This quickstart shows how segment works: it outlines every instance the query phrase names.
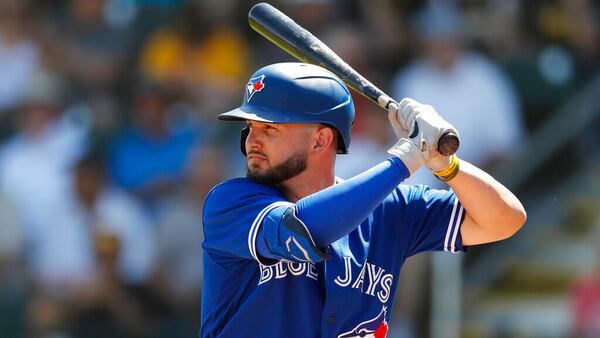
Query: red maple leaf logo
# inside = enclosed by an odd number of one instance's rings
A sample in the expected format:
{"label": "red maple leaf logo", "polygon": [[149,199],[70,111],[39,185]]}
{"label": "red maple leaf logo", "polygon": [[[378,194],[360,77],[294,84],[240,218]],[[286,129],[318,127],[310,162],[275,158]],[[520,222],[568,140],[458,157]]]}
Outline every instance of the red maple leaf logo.
{"label": "red maple leaf logo", "polygon": [[264,84],[263,84],[262,80],[261,80],[257,81],[257,82],[253,84],[253,89],[256,91],[260,91],[264,88]]}
{"label": "red maple leaf logo", "polygon": [[385,338],[388,330],[388,327],[386,323],[384,322],[382,322],[379,326],[374,332],[374,337],[377,338]]}

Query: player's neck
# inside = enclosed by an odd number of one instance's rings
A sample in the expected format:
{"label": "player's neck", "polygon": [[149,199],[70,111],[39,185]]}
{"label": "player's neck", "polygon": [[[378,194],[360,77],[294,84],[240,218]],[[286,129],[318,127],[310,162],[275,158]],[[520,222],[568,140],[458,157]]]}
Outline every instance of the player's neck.
{"label": "player's neck", "polygon": [[329,165],[318,166],[309,164],[306,169],[300,174],[284,182],[280,185],[279,189],[288,201],[295,203],[300,199],[331,186],[335,183],[335,177],[333,168],[333,164]]}

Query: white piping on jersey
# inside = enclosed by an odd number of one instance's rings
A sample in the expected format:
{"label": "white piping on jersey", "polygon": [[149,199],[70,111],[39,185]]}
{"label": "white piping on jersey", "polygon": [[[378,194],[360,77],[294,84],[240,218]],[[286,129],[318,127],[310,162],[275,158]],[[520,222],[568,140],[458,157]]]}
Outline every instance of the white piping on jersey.
{"label": "white piping on jersey", "polygon": [[[457,252],[456,247],[455,248],[459,227],[460,229],[460,223],[464,214],[464,209],[462,205],[456,197],[448,225],[445,239],[444,244],[444,250],[455,253]],[[458,207],[458,213],[456,212]]]}
{"label": "white piping on jersey", "polygon": [[453,238],[451,242],[451,252],[455,253],[459,251],[455,248],[456,241],[458,236],[458,231],[459,231],[462,218],[464,215],[464,210],[463,205],[459,203],[460,208],[457,216],[453,226],[454,228],[454,232],[452,238]]}
{"label": "white piping on jersey", "polygon": [[248,239],[248,245],[251,256],[258,262],[264,265],[259,259],[256,248],[256,241],[259,230],[261,225],[264,218],[267,214],[269,212],[275,208],[281,206],[293,206],[293,204],[289,202],[282,201],[278,201],[273,203],[269,205],[259,212],[259,213],[253,222],[250,229]]}

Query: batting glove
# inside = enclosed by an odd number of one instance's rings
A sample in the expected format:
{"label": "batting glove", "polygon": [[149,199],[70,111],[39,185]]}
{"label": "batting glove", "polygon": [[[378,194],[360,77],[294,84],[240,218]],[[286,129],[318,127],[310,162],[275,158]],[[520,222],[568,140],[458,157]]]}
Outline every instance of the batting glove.
{"label": "batting glove", "polygon": [[410,98],[405,98],[397,105],[391,104],[388,110],[388,117],[394,131],[399,140],[388,152],[400,158],[405,164],[412,175],[421,165],[426,165],[430,171],[437,172],[446,169],[451,163],[451,157],[442,155],[437,151],[438,141],[441,136],[449,131],[458,135],[457,130],[440,116],[432,106],[422,104]]}

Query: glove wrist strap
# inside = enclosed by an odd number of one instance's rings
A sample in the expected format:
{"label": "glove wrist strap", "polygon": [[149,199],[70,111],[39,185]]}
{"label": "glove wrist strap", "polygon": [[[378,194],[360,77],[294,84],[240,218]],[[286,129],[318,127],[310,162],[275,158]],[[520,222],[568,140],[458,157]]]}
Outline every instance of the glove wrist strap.
{"label": "glove wrist strap", "polygon": [[445,182],[447,182],[454,178],[458,173],[460,168],[459,161],[458,157],[454,154],[451,156],[451,160],[449,166],[445,169],[433,172],[434,175],[439,179]]}

